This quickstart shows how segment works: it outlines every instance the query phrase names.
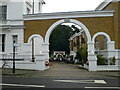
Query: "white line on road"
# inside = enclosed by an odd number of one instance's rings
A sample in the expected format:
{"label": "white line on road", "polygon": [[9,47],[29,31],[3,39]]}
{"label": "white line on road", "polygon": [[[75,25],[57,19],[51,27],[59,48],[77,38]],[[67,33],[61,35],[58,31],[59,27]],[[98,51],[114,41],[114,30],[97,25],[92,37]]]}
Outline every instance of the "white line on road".
{"label": "white line on road", "polygon": [[40,85],[27,85],[15,84],[8,84],[0,83],[0,85],[7,86],[11,86],[24,87],[44,87],[46,86]]}
{"label": "white line on road", "polygon": [[94,83],[101,84],[105,84],[107,83],[103,80],[54,80],[52,81],[61,82],[74,83]]}
{"label": "white line on road", "polygon": [[106,83],[104,80],[94,80],[95,83],[107,84]]}
{"label": "white line on road", "polygon": [[97,88],[100,89],[98,88],[107,89],[120,89],[120,87],[84,87],[87,88]]}

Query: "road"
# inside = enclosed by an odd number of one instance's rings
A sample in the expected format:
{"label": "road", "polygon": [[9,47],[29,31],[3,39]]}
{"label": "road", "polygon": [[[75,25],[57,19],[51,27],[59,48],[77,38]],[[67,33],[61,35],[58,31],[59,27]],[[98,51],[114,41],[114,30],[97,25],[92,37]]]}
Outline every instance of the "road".
{"label": "road", "polygon": [[6,77],[4,78],[3,79],[3,88],[100,88],[98,87],[105,88],[117,88],[118,86],[118,80],[116,79],[103,79],[105,80],[101,79],[74,79],[68,78],[70,79],[66,78],[68,79],[64,78],[59,79],[57,78],[35,78],[19,77]]}
{"label": "road", "polygon": [[29,75],[23,76],[3,76],[2,81],[2,86],[3,90],[7,88],[17,88],[15,89],[22,88],[55,88],[88,88],[92,88],[113,89],[111,90],[116,89],[120,86],[118,86],[118,77],[115,77],[116,74],[117,76],[117,72],[90,72],[84,69],[79,68],[75,65],[62,63],[53,63],[53,65],[49,70],[43,71],[31,71],[31,74],[29,71]]}

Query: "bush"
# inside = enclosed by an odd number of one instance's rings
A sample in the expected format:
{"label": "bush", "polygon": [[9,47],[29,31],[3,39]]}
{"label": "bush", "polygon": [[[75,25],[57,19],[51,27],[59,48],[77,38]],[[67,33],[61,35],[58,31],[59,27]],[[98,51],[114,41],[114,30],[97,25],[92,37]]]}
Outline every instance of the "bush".
{"label": "bush", "polygon": [[97,60],[98,58],[97,63],[99,65],[107,65],[107,58],[103,57],[104,56],[100,54],[98,55],[97,56]]}
{"label": "bush", "polygon": [[108,58],[109,62],[108,64],[111,65],[115,65],[115,60],[116,62],[115,56],[113,57]]}
{"label": "bush", "polygon": [[79,60],[79,62],[78,63],[83,65],[83,63],[86,63],[87,59],[87,55],[88,57],[87,52],[87,46],[83,47],[76,52],[76,57],[74,58]]}
{"label": "bush", "polygon": [[82,61],[82,58],[80,53],[80,49],[76,52],[76,56],[75,59],[79,59],[77,60]]}
{"label": "bush", "polygon": [[112,64],[115,65],[116,57],[115,59],[115,55],[112,60]]}
{"label": "bush", "polygon": [[82,46],[80,53],[84,64],[85,62],[86,64],[88,54],[87,53],[87,46],[83,47]]}
{"label": "bush", "polygon": [[79,61],[75,64],[79,64],[83,66],[83,62],[81,61]]}

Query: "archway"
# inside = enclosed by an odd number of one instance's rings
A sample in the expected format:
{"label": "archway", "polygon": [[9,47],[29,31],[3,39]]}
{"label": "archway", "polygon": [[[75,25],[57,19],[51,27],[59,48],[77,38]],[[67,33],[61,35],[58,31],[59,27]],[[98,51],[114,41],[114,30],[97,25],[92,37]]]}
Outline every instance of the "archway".
{"label": "archway", "polygon": [[47,32],[45,36],[45,46],[47,57],[48,60],[49,58],[49,39],[51,34],[55,27],[59,25],[59,24],[66,23],[66,22],[69,23],[73,23],[79,25],[84,31],[86,35],[87,39],[87,45],[88,43],[87,47],[88,45],[88,49],[87,52],[88,50],[88,54],[89,68],[88,66],[89,71],[96,71],[97,69],[97,61],[96,63],[97,59],[94,52],[94,46],[91,40],[91,36],[89,31],[85,25],[79,21],[78,21],[74,19],[63,19],[61,20],[60,20],[51,25]]}
{"label": "archway", "polygon": [[31,35],[28,40],[28,45],[29,43],[31,45],[30,50],[31,48],[32,59],[34,63],[35,56],[42,54],[42,50],[43,52],[42,48],[43,40],[42,36],[38,34],[33,34],[35,35]]}
{"label": "archway", "polygon": [[82,27],[85,32],[88,39],[88,43],[91,42],[91,36],[89,31],[85,25],[77,20],[73,19],[64,19],[60,20],[56,22],[53,24],[52,25],[48,30],[45,36],[45,43],[49,44],[49,39],[51,34],[55,27],[59,25],[59,24],[66,23],[66,22],[69,23],[74,23]]}
{"label": "archway", "polygon": [[[101,39],[101,40],[98,40],[99,43],[100,41],[105,41],[105,42],[102,42],[102,45],[105,45],[105,46],[102,46],[102,48],[104,48],[104,49],[100,49],[97,51],[96,49],[95,52],[96,52],[96,55],[100,55],[100,56],[103,55],[106,58],[107,62],[106,63],[104,62],[101,63],[102,64],[102,63],[106,65],[109,64],[109,60],[107,59],[115,57],[115,53],[113,53],[114,52],[115,46],[114,46],[115,42],[114,41],[111,41],[110,36],[107,33],[104,32],[99,32],[94,35],[92,39],[92,41],[94,43],[94,46],[95,46],[95,40],[97,37],[99,37],[99,36],[103,36],[104,38]],[[100,38],[99,39],[100,39]],[[106,45],[105,44],[106,44]],[[105,47],[105,48],[104,47]]]}
{"label": "archway", "polygon": [[108,34],[104,32],[99,32],[97,33],[93,36],[92,41],[94,44],[95,39],[98,35],[102,35],[106,37],[107,38],[107,42],[110,42],[111,40]]}

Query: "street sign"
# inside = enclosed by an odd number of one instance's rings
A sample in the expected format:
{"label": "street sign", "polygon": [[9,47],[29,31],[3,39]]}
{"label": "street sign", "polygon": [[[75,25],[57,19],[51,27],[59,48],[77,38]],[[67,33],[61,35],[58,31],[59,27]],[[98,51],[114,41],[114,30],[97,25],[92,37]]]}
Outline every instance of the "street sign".
{"label": "street sign", "polygon": [[17,43],[14,43],[15,48],[16,47],[19,47],[21,45]]}

